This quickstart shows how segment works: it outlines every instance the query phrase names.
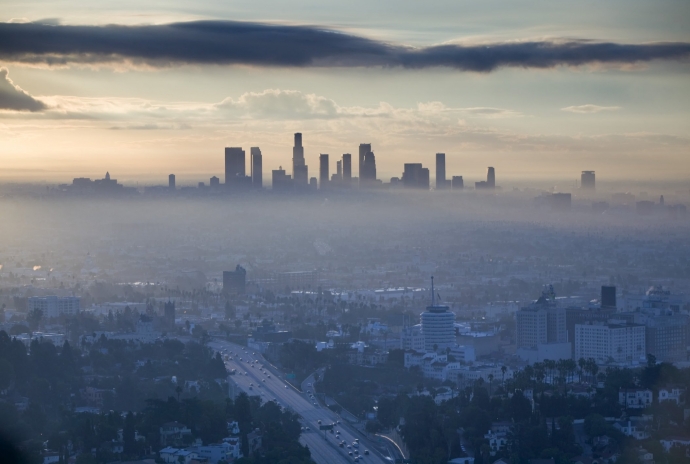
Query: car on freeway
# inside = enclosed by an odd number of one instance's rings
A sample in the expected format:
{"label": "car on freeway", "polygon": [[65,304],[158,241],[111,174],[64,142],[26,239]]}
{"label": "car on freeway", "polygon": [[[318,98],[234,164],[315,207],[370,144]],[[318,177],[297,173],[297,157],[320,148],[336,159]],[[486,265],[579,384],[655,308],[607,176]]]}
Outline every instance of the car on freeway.
{"label": "car on freeway", "polygon": [[343,443],[339,443],[339,445],[338,446],[342,448],[344,447],[344,444]]}
{"label": "car on freeway", "polygon": [[365,455],[369,455],[369,450],[365,450],[364,453]]}
{"label": "car on freeway", "polygon": [[317,422],[318,424],[322,424],[322,420],[319,419]]}
{"label": "car on freeway", "polygon": [[349,456],[353,456],[353,454],[351,451],[349,452],[348,453]]}

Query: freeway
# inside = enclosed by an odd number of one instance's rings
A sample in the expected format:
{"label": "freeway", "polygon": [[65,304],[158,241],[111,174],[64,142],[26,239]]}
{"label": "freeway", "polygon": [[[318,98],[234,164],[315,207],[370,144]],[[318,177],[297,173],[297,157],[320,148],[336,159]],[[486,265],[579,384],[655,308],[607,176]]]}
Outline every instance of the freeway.
{"label": "freeway", "polygon": [[[340,418],[331,410],[320,406],[316,399],[311,398],[311,392],[301,392],[280,378],[279,374],[258,352],[254,353],[251,349],[217,339],[207,345],[227,357],[225,364],[229,371],[236,370],[236,374],[230,377],[239,389],[250,395],[258,395],[265,401],[273,401],[299,415],[304,429],[300,438],[301,443],[308,446],[313,460],[318,464],[343,463],[353,463],[358,456],[358,462],[379,464],[390,463],[390,458],[382,458],[373,449],[366,456],[364,452],[371,449],[362,443],[356,443],[360,437],[352,430],[340,423]],[[323,425],[334,424],[334,433],[319,431],[319,420]],[[338,446],[341,441],[346,442],[342,448]]]}

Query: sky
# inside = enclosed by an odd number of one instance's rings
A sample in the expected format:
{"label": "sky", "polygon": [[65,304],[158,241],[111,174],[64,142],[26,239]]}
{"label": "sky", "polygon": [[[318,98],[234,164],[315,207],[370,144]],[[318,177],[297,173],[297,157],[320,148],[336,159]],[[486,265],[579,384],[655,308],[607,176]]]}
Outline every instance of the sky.
{"label": "sky", "polygon": [[446,152],[447,175],[463,175],[467,183],[482,179],[488,165],[496,168],[498,182],[538,180],[569,185],[584,170],[596,170],[598,181],[690,181],[690,1],[524,1],[468,0],[345,2],[299,0],[102,2],[25,0],[4,2],[0,18],[0,181],[70,182],[73,177],[101,178],[106,171],[124,183],[165,184],[168,174],[175,173],[179,184],[192,185],[223,173],[223,154],[225,146],[261,147],[265,172],[282,166],[290,172],[293,132],[302,132],[310,176],[317,176],[319,153],[329,153],[332,171],[343,153],[357,153],[359,143],[372,143],[380,179],[400,176],[405,162],[422,162],[433,174],[435,152]]}

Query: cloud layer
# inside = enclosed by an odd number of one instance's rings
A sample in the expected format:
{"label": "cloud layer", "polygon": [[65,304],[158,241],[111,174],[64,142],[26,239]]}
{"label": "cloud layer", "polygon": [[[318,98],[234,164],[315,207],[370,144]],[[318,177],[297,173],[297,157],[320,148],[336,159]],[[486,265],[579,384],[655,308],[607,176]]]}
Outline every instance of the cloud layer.
{"label": "cloud layer", "polygon": [[44,103],[36,99],[16,85],[12,81],[9,77],[9,73],[7,68],[0,68],[0,110],[27,111],[41,111],[47,107]]}
{"label": "cloud layer", "polygon": [[572,106],[566,107],[561,109],[562,111],[583,114],[590,114],[597,113],[605,111],[615,111],[621,108],[617,106],[602,106],[591,104],[584,104],[586,105]]}
{"label": "cloud layer", "polygon": [[571,40],[559,41],[506,42],[476,45],[449,44],[419,48],[373,40],[368,38],[317,27],[222,21],[198,21],[160,25],[128,26],[113,25],[101,26],[70,26],[29,23],[0,23],[0,60],[32,64],[65,65],[73,63],[90,64],[127,62],[157,67],[188,64],[246,65],[280,67],[398,67],[414,69],[445,67],[464,71],[489,72],[503,67],[546,68],[592,64],[631,64],[656,60],[687,60],[690,56],[690,43],[672,42],[641,44],[626,44]]}

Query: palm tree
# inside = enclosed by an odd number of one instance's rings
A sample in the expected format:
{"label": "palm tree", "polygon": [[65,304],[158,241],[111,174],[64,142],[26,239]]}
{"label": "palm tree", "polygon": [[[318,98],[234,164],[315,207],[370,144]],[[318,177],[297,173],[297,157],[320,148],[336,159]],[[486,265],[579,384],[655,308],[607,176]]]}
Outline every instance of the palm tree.
{"label": "palm tree", "polygon": [[581,384],[582,380],[582,374],[585,370],[587,366],[587,361],[583,358],[582,357],[578,360],[579,372],[579,381]]}
{"label": "palm tree", "polygon": [[502,380],[502,386],[505,391],[505,375],[507,371],[507,367],[504,365],[501,366]]}
{"label": "palm tree", "polygon": [[491,396],[492,392],[492,382],[494,379],[494,378],[493,374],[490,373],[487,378],[488,378],[489,382],[489,396]]}

